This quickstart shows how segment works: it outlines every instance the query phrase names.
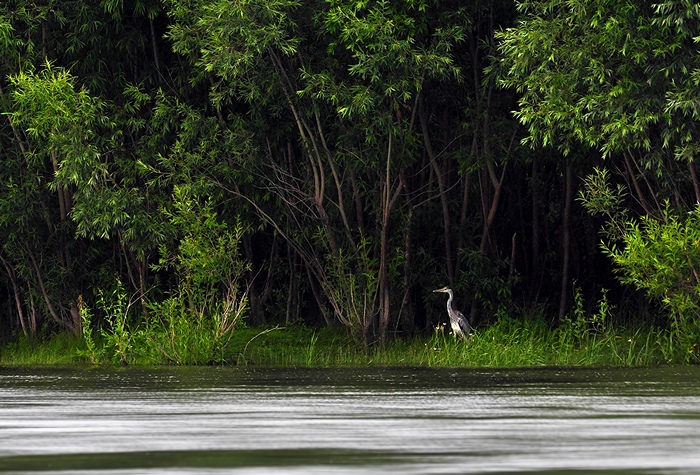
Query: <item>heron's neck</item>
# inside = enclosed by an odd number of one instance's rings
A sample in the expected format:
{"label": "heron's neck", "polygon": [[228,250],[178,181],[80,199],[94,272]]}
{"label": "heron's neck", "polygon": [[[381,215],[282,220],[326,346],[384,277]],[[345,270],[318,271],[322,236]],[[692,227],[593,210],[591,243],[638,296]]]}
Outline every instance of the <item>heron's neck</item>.
{"label": "heron's neck", "polygon": [[450,291],[448,291],[448,298],[447,305],[448,309],[449,309],[453,300],[453,293],[450,289]]}

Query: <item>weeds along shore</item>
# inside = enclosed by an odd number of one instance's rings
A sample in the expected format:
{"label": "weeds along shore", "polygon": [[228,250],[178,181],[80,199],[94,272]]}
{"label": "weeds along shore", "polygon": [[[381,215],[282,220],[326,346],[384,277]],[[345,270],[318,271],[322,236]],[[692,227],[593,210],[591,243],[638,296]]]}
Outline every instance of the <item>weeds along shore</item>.
{"label": "weeds along shore", "polygon": [[179,345],[162,341],[163,335],[150,335],[143,331],[129,337],[128,341],[110,339],[108,335],[95,335],[90,341],[62,333],[36,340],[22,338],[4,345],[0,351],[0,366],[107,366],[210,365],[245,365],[291,367],[353,367],[376,366],[461,367],[603,366],[631,366],[692,363],[696,356],[694,347],[681,351],[671,331],[652,328],[609,328],[597,329],[570,322],[553,330],[542,320],[517,320],[503,319],[485,328],[478,328],[466,339],[455,338],[445,326],[439,326],[430,334],[408,338],[398,337],[388,340],[384,346],[367,347],[360,344],[339,327],[316,329],[300,325],[260,328],[239,325],[225,345],[217,348],[212,344],[194,341],[191,334],[187,335],[188,340]]}

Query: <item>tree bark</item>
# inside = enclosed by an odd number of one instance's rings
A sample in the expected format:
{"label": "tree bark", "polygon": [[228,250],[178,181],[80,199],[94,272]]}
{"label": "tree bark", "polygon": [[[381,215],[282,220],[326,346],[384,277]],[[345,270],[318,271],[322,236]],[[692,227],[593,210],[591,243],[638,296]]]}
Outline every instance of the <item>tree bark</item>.
{"label": "tree bark", "polygon": [[413,214],[413,207],[408,212],[405,225],[404,254],[403,277],[403,283],[404,291],[400,310],[399,319],[402,323],[403,330],[408,330],[413,331],[415,326],[413,319],[414,310],[411,305],[410,293],[412,277],[411,271],[412,259],[412,248],[411,233]]}
{"label": "tree bark", "polygon": [[10,280],[13,292],[14,299],[18,317],[24,336],[34,336],[35,327],[28,328],[25,320],[24,313],[22,308],[20,295],[16,277],[16,274],[9,263],[0,255],[0,260],[2,263]]}
{"label": "tree bark", "polygon": [[454,263],[452,255],[451,242],[451,230],[450,217],[444,178],[437,163],[437,156],[432,146],[428,126],[427,114],[424,105],[422,94],[419,103],[419,116],[425,149],[428,154],[429,160],[437,180],[442,210],[443,224],[443,233],[446,270],[448,279],[450,286],[454,286],[455,282]]}
{"label": "tree bark", "polygon": [[393,133],[389,131],[384,185],[382,191],[382,217],[380,237],[379,288],[379,335],[380,343],[383,347],[386,339],[390,314],[390,290],[388,270],[389,226],[390,215],[399,196],[403,185],[400,180],[399,185],[393,191],[390,176],[390,167],[393,155]]}
{"label": "tree bark", "polygon": [[696,200],[696,205],[700,205],[700,182],[698,179],[697,173],[694,162],[690,161],[689,160],[688,165],[691,174]]}
{"label": "tree bark", "polygon": [[573,168],[570,161],[567,158],[565,166],[565,182],[564,205],[562,216],[562,272],[559,307],[558,317],[558,321],[562,322],[566,314],[568,303],[570,272],[571,239],[570,234],[570,224],[574,193],[573,174]]}
{"label": "tree bark", "polygon": [[35,271],[38,285],[48,310],[53,320],[63,327],[76,334],[78,329],[75,327],[74,322],[67,322],[63,319],[61,317],[56,310],[52,302],[44,283],[41,271],[34,255],[31,250],[27,249],[27,251]]}
{"label": "tree bark", "polygon": [[540,219],[541,209],[541,190],[539,173],[540,169],[540,160],[535,156],[532,163],[531,180],[530,186],[532,195],[532,234],[531,253],[532,271],[533,275],[537,272],[540,260],[540,249],[541,223]]}

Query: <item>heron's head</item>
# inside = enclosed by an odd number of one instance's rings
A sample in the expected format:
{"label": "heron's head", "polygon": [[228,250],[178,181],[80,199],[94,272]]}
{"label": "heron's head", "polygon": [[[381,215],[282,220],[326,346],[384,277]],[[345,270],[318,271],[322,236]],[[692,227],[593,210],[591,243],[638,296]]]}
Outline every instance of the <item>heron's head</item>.
{"label": "heron's head", "polygon": [[445,286],[445,287],[438,289],[437,289],[432,292],[437,292],[448,293],[451,289],[449,287]]}

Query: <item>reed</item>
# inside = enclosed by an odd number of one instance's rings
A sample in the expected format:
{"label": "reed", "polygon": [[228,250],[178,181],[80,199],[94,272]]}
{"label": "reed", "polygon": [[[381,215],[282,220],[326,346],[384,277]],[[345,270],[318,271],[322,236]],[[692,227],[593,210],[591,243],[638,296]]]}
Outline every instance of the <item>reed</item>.
{"label": "reed", "polygon": [[[419,367],[520,367],[543,366],[638,366],[688,362],[688,356],[677,351],[669,331],[652,328],[606,328],[599,331],[585,331],[572,325],[551,329],[540,319],[518,320],[503,318],[492,326],[476,329],[473,335],[465,339],[454,338],[445,327],[437,327],[430,335],[393,339],[383,347],[366,348],[360,345],[342,328],[313,329],[301,326],[258,328],[238,325],[225,349],[216,361],[203,363],[214,364],[304,367],[414,366]],[[114,365],[116,360],[106,352],[95,351],[87,353],[84,339],[58,334],[43,340],[19,339],[0,348],[0,365],[9,366],[66,365]],[[134,346],[128,364],[146,366],[176,364],[171,356],[151,346],[154,340],[140,335],[131,340]],[[91,342],[97,348],[113,345],[100,335]]]}
{"label": "reed", "polygon": [[464,340],[455,338],[442,327],[437,328],[429,337],[417,337],[409,340],[395,339],[382,348],[368,349],[354,345],[351,339],[341,337],[335,332],[293,329],[294,339],[283,336],[257,339],[254,345],[248,345],[246,362],[276,366],[369,366],[484,367],[568,366],[630,366],[662,364],[680,362],[670,358],[661,350],[668,344],[666,332],[652,329],[646,330],[608,329],[600,333],[592,332],[574,336],[565,328],[551,330],[543,322],[507,320],[481,330],[477,329],[472,336]]}
{"label": "reed", "polygon": [[34,339],[22,336],[0,347],[0,366],[70,366],[83,364],[85,358],[78,353],[78,349],[82,347],[82,340],[66,333],[59,333],[43,339]]}

